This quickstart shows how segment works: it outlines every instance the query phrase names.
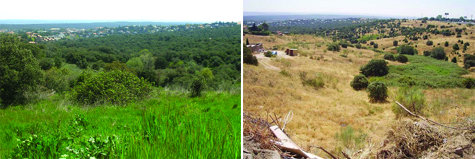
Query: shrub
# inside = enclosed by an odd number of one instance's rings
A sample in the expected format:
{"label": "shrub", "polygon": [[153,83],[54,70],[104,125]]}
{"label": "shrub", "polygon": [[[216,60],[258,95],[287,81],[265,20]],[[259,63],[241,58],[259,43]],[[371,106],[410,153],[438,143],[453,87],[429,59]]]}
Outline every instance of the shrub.
{"label": "shrub", "polygon": [[151,92],[152,88],[151,84],[144,79],[139,78],[133,74],[129,72],[121,71],[117,71],[103,72],[84,77],[83,82],[79,81],[73,90],[73,98],[78,102],[84,104],[93,104],[102,102],[104,103],[121,104],[125,104],[131,101],[145,98]]}
{"label": "shrub", "polygon": [[475,88],[475,79],[473,78],[467,78],[463,80],[463,83],[464,87],[470,89]]}
{"label": "shrub", "polygon": [[453,57],[451,61],[451,62],[456,63],[457,63],[457,61],[456,57]]}
{"label": "shrub", "polygon": [[373,47],[376,48],[378,48],[378,44],[376,43],[374,43]]}
{"label": "shrub", "polygon": [[355,44],[355,46],[357,49],[361,49],[362,47],[360,43],[356,43],[358,44]]}
{"label": "shrub", "polygon": [[458,44],[454,44],[453,47],[454,50],[459,50],[459,48]]}
{"label": "shrub", "polygon": [[426,43],[426,45],[430,46],[433,45],[433,41],[428,40]]}
{"label": "shrub", "polygon": [[429,51],[423,51],[423,55],[426,56],[430,56],[431,54],[431,52]]}
{"label": "shrub", "polygon": [[398,46],[398,41],[396,40],[393,41],[393,46]]}
{"label": "shrub", "polygon": [[390,53],[388,53],[384,55],[384,59],[392,61],[396,60],[395,59],[394,55]]}
{"label": "shrub", "polygon": [[387,74],[389,69],[387,65],[387,62],[383,60],[376,60],[374,59],[360,69],[361,73],[366,76],[368,77],[373,76],[383,76]]}
{"label": "shrub", "polygon": [[[398,94],[397,95],[396,100],[404,106],[410,111],[417,114],[421,114],[423,109],[425,105],[425,97],[422,90],[416,87],[403,87],[398,90]],[[392,107],[392,111],[396,114],[397,117],[404,116],[409,116],[410,114],[408,113],[395,103]]]}
{"label": "shrub", "polygon": [[315,77],[309,77],[307,76],[307,72],[300,72],[300,74],[299,75],[302,81],[302,84],[305,86],[311,86],[315,88],[313,89],[318,89],[324,87],[324,82],[322,77],[320,76],[322,75],[318,75]]}
{"label": "shrub", "polygon": [[356,75],[353,80],[352,80],[350,84],[353,88],[353,89],[358,90],[359,90],[363,89],[367,87],[369,82],[368,81],[366,77],[364,75],[360,74],[361,75]]}
{"label": "shrub", "polygon": [[330,51],[340,51],[340,45],[337,43],[331,43],[327,45],[327,49]]}
{"label": "shrub", "polygon": [[46,88],[55,90],[57,92],[61,92],[66,91],[70,89],[70,87],[69,85],[71,80],[69,74],[70,76],[70,71],[64,68],[59,69],[55,67],[54,67],[46,71],[45,72],[45,86]]}
{"label": "shrub", "polygon": [[408,62],[408,58],[405,56],[401,54],[397,55],[395,58],[398,62],[403,63],[404,63]]}
{"label": "shrub", "polygon": [[193,97],[197,97],[201,96],[201,93],[204,89],[204,82],[202,78],[198,77],[194,77],[190,88],[191,95],[189,96]]}
{"label": "shrub", "polygon": [[28,45],[20,42],[20,39],[13,35],[0,34],[0,99],[1,103],[0,107],[4,107],[8,105],[15,104],[21,104],[26,103],[27,99],[26,93],[30,91],[34,91],[37,85],[41,83],[43,79],[42,73],[38,63],[32,52],[29,48],[23,45]]}
{"label": "shrub", "polygon": [[448,47],[449,46],[449,42],[447,40],[444,44],[445,47]]}
{"label": "shrub", "polygon": [[397,52],[400,54],[404,54],[411,55],[417,54],[417,50],[413,47],[409,45],[402,45],[397,48]]}
{"label": "shrub", "polygon": [[347,48],[349,45],[347,41],[340,41],[339,44],[342,48]]}
{"label": "shrub", "polygon": [[431,58],[432,57],[436,59],[443,60],[447,57],[446,56],[444,49],[441,47],[437,47],[433,49],[431,54]]}
{"label": "shrub", "polygon": [[387,93],[387,88],[385,84],[381,82],[372,82],[372,83],[368,85],[367,90],[369,94],[368,93],[368,98],[369,96],[371,102],[384,102],[388,96]]}
{"label": "shrub", "polygon": [[256,66],[258,65],[258,61],[257,58],[253,55],[252,54],[251,50],[245,46],[243,48],[243,62],[247,64],[255,65]]}
{"label": "shrub", "polygon": [[273,56],[271,51],[268,51],[264,53],[264,56],[268,57],[272,57]]}
{"label": "shrub", "polygon": [[465,54],[464,55],[464,68],[468,69],[469,68],[475,66],[475,55]]}

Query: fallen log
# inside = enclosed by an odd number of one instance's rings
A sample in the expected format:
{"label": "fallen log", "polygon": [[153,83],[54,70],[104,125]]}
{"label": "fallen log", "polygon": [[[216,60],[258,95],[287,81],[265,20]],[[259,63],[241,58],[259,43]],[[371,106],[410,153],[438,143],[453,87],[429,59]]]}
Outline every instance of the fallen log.
{"label": "fallen log", "polygon": [[315,159],[323,159],[323,158],[310,153],[308,153],[303,150],[292,141],[278,126],[274,125],[275,126],[270,126],[270,129],[272,132],[280,141],[273,141],[274,144],[282,150],[288,151],[299,155],[306,158]]}

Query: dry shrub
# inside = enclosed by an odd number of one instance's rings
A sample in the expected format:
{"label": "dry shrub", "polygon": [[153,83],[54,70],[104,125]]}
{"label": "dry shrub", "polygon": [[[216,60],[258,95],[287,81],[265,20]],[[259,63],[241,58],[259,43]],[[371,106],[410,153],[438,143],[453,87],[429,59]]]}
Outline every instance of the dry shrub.
{"label": "dry shrub", "polygon": [[377,154],[377,158],[420,158],[424,152],[431,149],[435,149],[439,146],[443,144],[444,140],[443,134],[437,128],[430,125],[423,121],[414,122],[407,120],[403,120],[395,124],[392,129],[388,132],[388,136],[384,143],[383,147]]}
{"label": "dry shrub", "polygon": [[276,140],[272,133],[270,131],[269,127],[269,123],[265,120],[246,113],[244,113],[243,116],[243,135],[252,138],[250,139],[258,143],[259,143],[259,147],[262,149],[271,149],[273,148],[273,144],[270,140]]}

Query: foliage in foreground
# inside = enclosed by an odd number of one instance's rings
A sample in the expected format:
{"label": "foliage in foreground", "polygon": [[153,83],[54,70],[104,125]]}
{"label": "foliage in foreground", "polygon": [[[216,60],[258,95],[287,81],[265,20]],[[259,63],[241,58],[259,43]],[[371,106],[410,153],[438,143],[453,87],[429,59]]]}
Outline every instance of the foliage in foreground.
{"label": "foliage in foreground", "polygon": [[54,95],[52,99],[42,101],[38,103],[25,106],[10,107],[0,111],[0,140],[0,158],[88,158],[92,157],[99,158],[169,158],[173,155],[173,158],[240,158],[240,95],[236,94],[207,92],[205,96],[194,98],[188,98],[182,94],[178,94],[168,91],[159,91],[163,93],[156,96],[156,98],[120,107],[109,105],[85,108],[77,106],[64,104],[64,97]]}
{"label": "foliage in foreground", "polygon": [[91,77],[84,78],[84,81],[78,83],[78,85],[74,87],[73,92],[73,98],[77,101],[84,104],[108,103],[117,104],[125,104],[131,101],[142,99],[148,95],[152,89],[152,85],[142,78],[142,80],[133,74],[128,72],[118,71],[111,71],[109,72],[101,72],[96,74],[92,74]]}
{"label": "foliage in foreground", "polygon": [[5,107],[11,104],[23,104],[28,100],[27,93],[36,89],[36,86],[42,82],[42,73],[36,58],[35,59],[34,54],[30,48],[36,46],[31,46],[25,43],[21,43],[19,39],[13,35],[0,34],[0,104],[0,108]]}

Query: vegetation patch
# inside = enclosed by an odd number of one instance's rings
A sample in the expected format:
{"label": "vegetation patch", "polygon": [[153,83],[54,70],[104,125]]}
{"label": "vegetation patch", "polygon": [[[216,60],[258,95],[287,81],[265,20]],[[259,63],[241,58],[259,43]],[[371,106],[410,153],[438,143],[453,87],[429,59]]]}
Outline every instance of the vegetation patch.
{"label": "vegetation patch", "polygon": [[453,63],[445,61],[433,59],[433,58],[422,56],[408,56],[409,62],[411,63],[404,65],[393,65],[389,66],[389,73],[382,77],[370,77],[369,80],[370,82],[375,81],[384,81],[387,85],[392,86],[410,86],[410,85],[423,87],[440,88],[445,88],[462,87],[464,78],[461,75],[468,73],[466,70],[460,67]]}

